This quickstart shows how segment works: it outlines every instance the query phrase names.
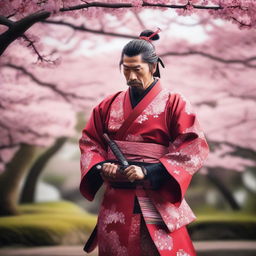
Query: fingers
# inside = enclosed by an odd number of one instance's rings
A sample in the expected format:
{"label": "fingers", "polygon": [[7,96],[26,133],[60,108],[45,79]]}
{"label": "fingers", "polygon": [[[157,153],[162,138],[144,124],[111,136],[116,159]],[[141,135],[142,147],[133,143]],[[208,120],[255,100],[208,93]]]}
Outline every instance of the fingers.
{"label": "fingers", "polygon": [[136,180],[137,176],[135,172],[131,171],[127,172],[126,171],[125,175],[129,181],[134,182],[132,181]]}
{"label": "fingers", "polygon": [[109,177],[114,178],[116,177],[116,174],[118,167],[119,166],[113,163],[104,163],[102,167],[102,173],[105,177]]}
{"label": "fingers", "polygon": [[144,178],[144,175],[141,169],[141,167],[133,165],[132,165],[128,167],[124,170],[124,172],[126,176],[130,181],[139,180]]}
{"label": "fingers", "polygon": [[[124,170],[124,174],[128,180],[132,182],[135,180],[141,180],[145,178],[145,176],[143,172],[142,171],[141,167],[134,165],[130,165]],[[110,179],[108,178],[114,179],[116,178],[119,167],[117,164],[111,163],[104,163],[102,166],[102,168],[101,173],[103,178]]]}

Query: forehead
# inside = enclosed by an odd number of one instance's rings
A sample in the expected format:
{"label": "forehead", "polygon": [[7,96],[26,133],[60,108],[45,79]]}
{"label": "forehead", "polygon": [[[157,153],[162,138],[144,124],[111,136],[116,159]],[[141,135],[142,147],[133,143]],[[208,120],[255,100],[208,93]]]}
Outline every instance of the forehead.
{"label": "forehead", "polygon": [[142,59],[141,55],[138,55],[130,57],[126,55],[124,55],[123,58],[123,65],[125,66],[129,66],[131,67],[141,65],[141,66],[146,64]]}

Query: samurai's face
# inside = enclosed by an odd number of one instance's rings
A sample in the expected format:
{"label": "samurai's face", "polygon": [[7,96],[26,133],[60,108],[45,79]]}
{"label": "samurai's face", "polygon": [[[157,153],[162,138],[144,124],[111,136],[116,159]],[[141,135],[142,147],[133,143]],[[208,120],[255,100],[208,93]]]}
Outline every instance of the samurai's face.
{"label": "samurai's face", "polygon": [[123,72],[126,79],[128,85],[137,89],[141,91],[145,90],[154,80],[153,75],[156,69],[156,65],[147,63],[143,61],[141,55],[138,55],[131,57],[124,55],[123,60]]}

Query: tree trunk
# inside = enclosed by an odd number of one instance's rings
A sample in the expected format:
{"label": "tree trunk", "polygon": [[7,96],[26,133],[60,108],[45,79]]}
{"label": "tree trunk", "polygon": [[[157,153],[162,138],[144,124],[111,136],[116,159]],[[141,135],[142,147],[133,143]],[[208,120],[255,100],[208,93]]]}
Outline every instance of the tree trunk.
{"label": "tree trunk", "polygon": [[228,203],[233,210],[240,210],[241,208],[234,197],[232,193],[227,187],[221,180],[221,179],[217,177],[214,173],[214,168],[209,168],[209,172],[207,174],[208,179],[215,185],[222,194],[224,198]]}
{"label": "tree trunk", "polygon": [[66,137],[62,137],[58,139],[57,139],[54,145],[44,152],[35,162],[32,167],[31,167],[23,187],[20,200],[21,203],[31,203],[35,201],[35,194],[37,182],[39,177],[43,170],[45,166],[54,154],[63,146],[67,139]]}
{"label": "tree trunk", "polygon": [[35,146],[25,144],[21,144],[20,149],[16,153],[12,160],[6,165],[6,169],[0,176],[0,216],[11,215],[18,214],[17,208],[17,204],[20,190],[20,186],[23,179],[27,172],[29,166],[35,158],[36,152],[37,147]]}

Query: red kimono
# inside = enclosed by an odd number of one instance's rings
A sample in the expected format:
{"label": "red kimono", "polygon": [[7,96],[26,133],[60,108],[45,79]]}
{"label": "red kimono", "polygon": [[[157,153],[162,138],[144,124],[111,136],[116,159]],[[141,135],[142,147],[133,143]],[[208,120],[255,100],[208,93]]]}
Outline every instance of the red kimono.
{"label": "red kimono", "polygon": [[[132,108],[128,90],[114,94],[101,102],[94,110],[90,119],[83,131],[79,142],[81,153],[81,177],[80,190],[83,196],[89,200],[93,200],[95,194],[101,185],[105,183],[106,189],[99,213],[97,224],[85,247],[85,251],[91,252],[98,243],[100,256],[139,256],[144,255],[192,256],[196,255],[194,248],[187,232],[186,226],[196,218],[186,202],[184,196],[193,175],[202,165],[208,154],[208,146],[190,104],[180,94],[174,93],[162,88],[159,80],[155,85],[134,108]],[[151,189],[147,184],[139,184],[132,188],[113,187],[109,181],[103,181],[98,171],[94,168],[97,163],[115,158],[108,148],[102,136],[106,131],[111,138],[116,141],[128,160],[149,163],[162,163],[168,173],[168,177],[158,190]],[[135,198],[139,204],[141,211],[140,215],[133,212]],[[118,181],[123,181],[121,176]]]}

